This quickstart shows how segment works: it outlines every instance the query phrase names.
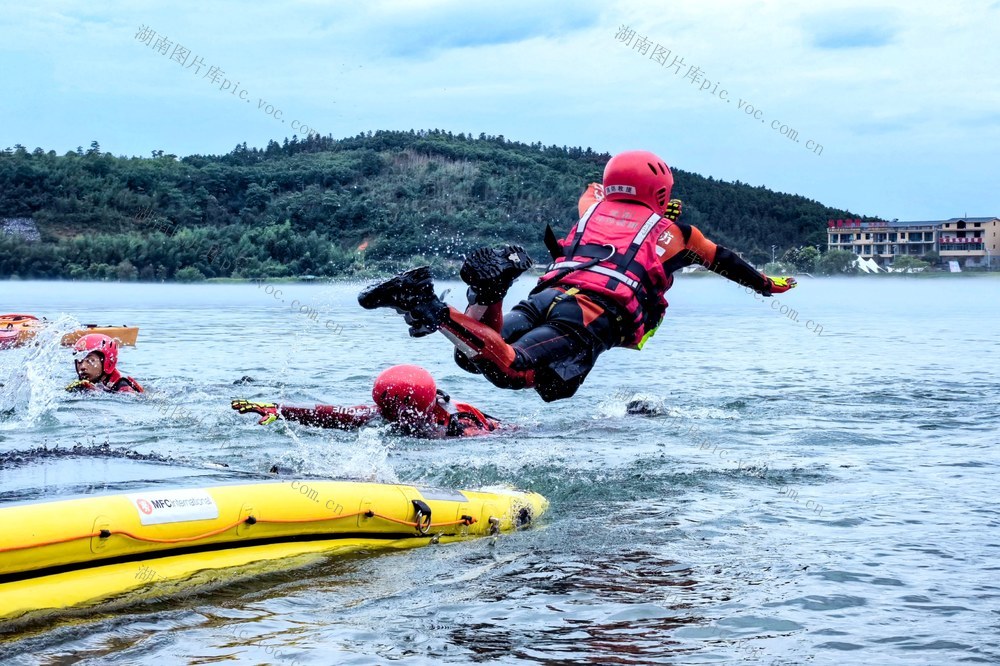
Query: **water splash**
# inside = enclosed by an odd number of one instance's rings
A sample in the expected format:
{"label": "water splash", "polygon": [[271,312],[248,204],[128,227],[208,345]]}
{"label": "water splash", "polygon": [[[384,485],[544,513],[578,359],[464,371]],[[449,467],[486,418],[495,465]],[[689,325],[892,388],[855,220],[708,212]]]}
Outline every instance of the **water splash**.
{"label": "water splash", "polygon": [[0,352],[0,430],[13,430],[37,424],[44,418],[53,414],[58,398],[65,396],[64,388],[71,373],[70,355],[60,342],[65,334],[80,328],[80,323],[73,317],[61,315],[42,328],[28,345]]}

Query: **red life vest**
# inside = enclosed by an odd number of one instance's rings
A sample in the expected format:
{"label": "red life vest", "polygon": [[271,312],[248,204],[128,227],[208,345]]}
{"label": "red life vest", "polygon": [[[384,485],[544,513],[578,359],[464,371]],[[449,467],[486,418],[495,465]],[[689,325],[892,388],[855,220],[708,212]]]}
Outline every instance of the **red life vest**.
{"label": "red life vest", "polygon": [[120,392],[124,389],[127,388],[136,393],[143,393],[144,391],[140,384],[130,377],[124,376],[116,369],[105,379],[104,384],[107,390],[111,392]]}
{"label": "red life vest", "polygon": [[485,414],[475,407],[466,403],[456,402],[440,397],[435,406],[435,420],[445,428],[447,436],[471,436],[483,434],[493,431],[499,426],[499,421]]}
{"label": "red life vest", "polygon": [[539,282],[579,288],[583,291],[593,293],[616,304],[631,317],[631,327],[623,333],[622,345],[638,349],[658,326],[667,307],[664,294],[672,282],[663,270],[656,241],[673,222],[654,213],[643,205],[614,201],[602,201],[591,206],[563,240],[557,241],[563,250],[563,257],[556,258]]}

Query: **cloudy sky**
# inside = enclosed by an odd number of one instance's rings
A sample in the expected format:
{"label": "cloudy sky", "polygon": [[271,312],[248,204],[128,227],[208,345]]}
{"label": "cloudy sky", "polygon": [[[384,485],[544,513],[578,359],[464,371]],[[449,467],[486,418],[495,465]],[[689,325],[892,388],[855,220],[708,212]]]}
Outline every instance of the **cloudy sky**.
{"label": "cloudy sky", "polygon": [[184,2],[6,2],[0,10],[0,148],[19,144],[64,152],[97,140],[105,151],[124,155],[225,153],[241,142],[258,146],[293,135],[301,125],[338,138],[369,130],[437,128],[606,151],[648,148],[673,165],[727,181],[737,180],[805,196],[858,213],[907,220],[1000,214],[1000,0],[965,1],[959,10],[940,2],[824,2],[706,0],[686,3],[605,1],[472,3],[453,0],[390,0],[354,3],[331,0]]}

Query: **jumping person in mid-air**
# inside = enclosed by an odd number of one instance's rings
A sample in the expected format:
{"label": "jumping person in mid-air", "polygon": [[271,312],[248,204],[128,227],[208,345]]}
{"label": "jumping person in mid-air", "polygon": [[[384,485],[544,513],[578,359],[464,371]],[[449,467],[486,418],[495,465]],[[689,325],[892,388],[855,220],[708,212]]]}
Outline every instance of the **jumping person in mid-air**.
{"label": "jumping person in mid-air", "polygon": [[451,400],[447,394],[437,388],[433,378],[424,368],[412,365],[398,365],[387,369],[378,376],[374,384],[372,394],[375,404],[346,407],[323,405],[312,407],[300,407],[236,400],[230,406],[241,413],[255,413],[261,416],[260,425],[268,425],[279,418],[325,428],[357,429],[379,418],[391,424],[404,434],[421,437],[436,438],[481,435],[499,428],[499,421],[468,404]]}
{"label": "jumping person in mid-air", "polygon": [[471,372],[480,373],[500,388],[534,388],[546,402],[573,396],[601,354],[614,346],[641,349],[661,323],[667,306],[664,294],[672,285],[674,271],[697,263],[765,296],[785,292],[796,285],[794,278],[764,276],[731,251],[706,239],[696,227],[679,222],[681,201],[669,199],[674,178],[661,158],[648,151],[628,151],[611,158],[604,169],[603,185],[591,184],[580,200],[580,218],[564,239],[558,241],[548,228],[545,241],[554,260],[531,293],[503,317],[502,300],[515,279],[533,263],[521,246],[512,245],[497,249],[484,248],[471,252],[461,269],[461,277],[468,285],[469,306],[464,314],[448,306],[435,295],[428,266],[413,269],[362,291],[357,299],[363,308],[391,307],[404,315],[414,338],[439,330],[455,344],[457,364]]}
{"label": "jumping person in mid-air", "polygon": [[131,377],[123,376],[117,368],[119,345],[117,340],[103,334],[91,333],[80,338],[74,345],[74,363],[78,379],[66,387],[66,391],[82,391],[93,390],[122,393],[143,393],[143,388]]}

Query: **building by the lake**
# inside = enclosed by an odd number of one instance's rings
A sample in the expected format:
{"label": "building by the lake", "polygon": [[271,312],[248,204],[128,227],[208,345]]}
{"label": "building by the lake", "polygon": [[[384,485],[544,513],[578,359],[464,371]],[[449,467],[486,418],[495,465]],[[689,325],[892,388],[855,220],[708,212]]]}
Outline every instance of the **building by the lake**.
{"label": "building by the lake", "polygon": [[1000,243],[1000,217],[967,217],[936,221],[918,221],[864,222],[860,219],[828,220],[828,245],[830,249],[848,250],[864,259],[872,259],[881,266],[889,265],[899,256],[921,257],[935,251],[942,261],[958,261],[962,267],[974,267],[1000,264],[1000,260],[995,259]]}

